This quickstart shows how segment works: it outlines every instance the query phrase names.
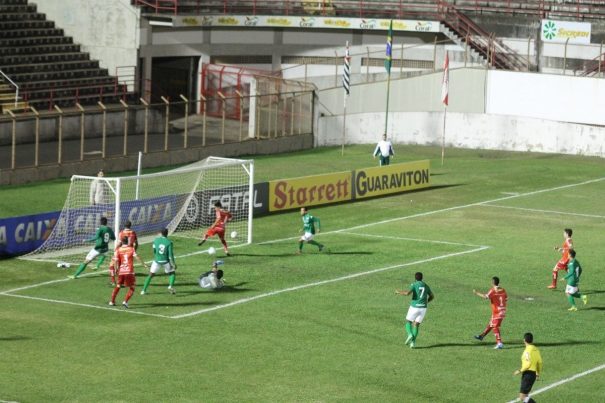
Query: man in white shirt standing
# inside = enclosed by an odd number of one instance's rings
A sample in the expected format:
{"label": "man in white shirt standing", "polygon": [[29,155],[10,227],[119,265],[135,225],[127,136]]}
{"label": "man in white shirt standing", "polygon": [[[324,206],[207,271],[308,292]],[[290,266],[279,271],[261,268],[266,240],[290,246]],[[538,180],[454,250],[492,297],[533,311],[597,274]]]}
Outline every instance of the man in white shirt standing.
{"label": "man in white shirt standing", "polygon": [[387,135],[388,134],[384,133],[381,141],[379,141],[374,151],[373,155],[374,159],[378,156],[380,157],[380,166],[384,166],[389,165],[390,161],[390,157],[394,155],[393,147],[391,142],[387,140]]}
{"label": "man in white shirt standing", "polygon": [[103,178],[104,174],[103,170],[100,170],[97,175],[97,178],[92,181],[90,187],[90,204],[94,205],[106,203],[106,196],[105,192],[107,185]]}

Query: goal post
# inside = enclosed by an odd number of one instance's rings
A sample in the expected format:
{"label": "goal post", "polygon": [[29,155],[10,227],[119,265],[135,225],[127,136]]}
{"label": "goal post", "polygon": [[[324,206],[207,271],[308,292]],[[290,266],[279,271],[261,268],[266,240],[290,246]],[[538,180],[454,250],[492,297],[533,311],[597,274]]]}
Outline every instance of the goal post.
{"label": "goal post", "polygon": [[[198,244],[192,239],[200,239],[205,231],[215,220],[214,204],[218,201],[234,215],[227,225],[227,240],[229,244],[248,244],[252,242],[253,194],[254,184],[254,162],[249,160],[214,157],[209,157],[201,161],[167,171],[141,175],[117,177],[97,177],[74,175],[71,179],[71,185],[62,211],[50,235],[38,249],[22,257],[26,259],[77,263],[83,259],[83,254],[92,248],[90,240],[99,226],[101,217],[107,217],[108,225],[117,235],[126,221],[130,221],[139,238],[139,244],[150,243],[163,228],[167,228],[171,236],[190,238],[192,246]],[[220,245],[218,240],[210,239],[208,245]],[[232,239],[229,234],[237,231],[237,236]]]}

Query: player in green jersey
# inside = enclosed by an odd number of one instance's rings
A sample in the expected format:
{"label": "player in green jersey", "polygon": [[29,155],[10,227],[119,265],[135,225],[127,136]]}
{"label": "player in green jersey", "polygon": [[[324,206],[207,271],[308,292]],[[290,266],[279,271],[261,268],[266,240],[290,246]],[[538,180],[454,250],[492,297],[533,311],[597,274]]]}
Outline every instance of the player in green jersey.
{"label": "player in green jersey", "polygon": [[577,311],[577,309],[574,298],[580,298],[584,304],[587,304],[587,296],[580,293],[579,289],[579,285],[580,277],[582,273],[582,268],[579,261],[575,258],[576,256],[576,251],[572,249],[569,251],[570,259],[567,267],[568,273],[564,278],[567,282],[565,293],[571,306],[568,310],[571,311]]}
{"label": "player in green jersey", "polygon": [[89,242],[95,241],[95,245],[88,253],[84,262],[80,264],[76,272],[73,276],[67,276],[72,279],[76,279],[85,269],[88,264],[97,257],[99,258],[95,267],[94,270],[97,270],[102,264],[106,258],[106,254],[109,249],[109,242],[116,239],[114,232],[111,228],[107,226],[107,217],[101,217],[100,222],[100,226],[96,231],[95,236],[87,240]]}
{"label": "player in green jersey", "polygon": [[171,294],[175,294],[174,284],[176,275],[176,265],[173,250],[173,242],[167,238],[168,234],[168,229],[164,228],[158,237],[154,240],[153,245],[154,259],[151,265],[148,277],[146,278],[141,295],[145,295],[152,279],[159,269],[163,268],[166,274],[169,275],[169,283],[168,290]]}
{"label": "player in green jersey", "polygon": [[405,344],[409,344],[410,348],[414,348],[417,336],[419,331],[419,327],[423,320],[427,311],[428,303],[434,299],[434,295],[428,285],[423,280],[423,274],[420,272],[415,272],[415,282],[411,284],[408,290],[396,290],[395,294],[407,296],[412,294],[412,299],[406,317],[406,322],[405,326],[408,337],[407,338]]}
{"label": "player in green jersey", "polygon": [[[306,242],[317,246],[320,252],[324,249],[324,245],[317,242],[313,240],[315,233],[319,233],[321,228],[320,219],[311,215],[308,211],[306,207],[302,207],[300,211],[302,218],[303,224],[303,228],[302,230],[303,234],[299,240],[299,248],[296,254],[301,254],[303,248],[304,242]],[[315,225],[315,224],[317,224],[317,229]]]}

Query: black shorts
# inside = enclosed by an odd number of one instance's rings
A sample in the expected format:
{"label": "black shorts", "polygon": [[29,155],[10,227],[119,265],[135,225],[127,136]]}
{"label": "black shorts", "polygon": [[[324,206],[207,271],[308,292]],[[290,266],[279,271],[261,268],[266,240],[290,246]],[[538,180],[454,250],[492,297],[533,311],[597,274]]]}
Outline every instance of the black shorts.
{"label": "black shorts", "polygon": [[532,371],[526,371],[522,373],[522,374],[520,390],[520,393],[528,395],[530,392],[536,380],[536,372]]}

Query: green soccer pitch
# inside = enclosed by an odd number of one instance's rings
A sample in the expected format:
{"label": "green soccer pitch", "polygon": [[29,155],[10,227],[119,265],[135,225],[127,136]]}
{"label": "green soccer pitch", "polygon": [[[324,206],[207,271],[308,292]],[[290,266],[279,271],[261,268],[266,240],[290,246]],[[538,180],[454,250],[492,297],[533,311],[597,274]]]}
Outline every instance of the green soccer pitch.
{"label": "green soccer pitch", "polygon": [[[156,276],[145,296],[139,294],[146,273],[138,267],[138,287],[128,310],[107,306],[111,291],[106,271],[94,272],[91,263],[80,280],[66,280],[67,271],[50,264],[13,259],[1,261],[0,401],[37,402],[47,401],[116,402],[509,402],[517,398],[520,379],[511,374],[520,367],[523,334],[531,330],[544,361],[544,374],[534,386],[535,400],[551,402],[600,402],[605,394],[605,333],[602,328],[605,305],[605,272],[603,268],[605,209],[605,161],[599,158],[470,150],[446,150],[445,166],[441,166],[438,147],[399,147],[396,162],[431,159],[432,189],[347,204],[310,208],[310,212],[321,219],[322,231],[316,238],[328,248],[320,254],[314,245],[305,245],[301,256],[295,255],[301,222],[299,211],[254,219],[254,244],[232,249],[233,256],[224,258],[226,288],[212,293],[197,286],[198,275],[210,269],[212,258],[203,252],[210,246],[218,247],[217,258],[223,258],[218,242],[210,241],[200,249],[195,240],[174,237],[178,270],[175,296],[166,292],[167,276]],[[348,147],[343,157],[337,147],[255,159],[256,182],[373,166],[372,145]],[[66,180],[2,189],[2,215],[16,215],[61,209],[69,184]],[[578,312],[569,312],[562,280],[556,291],[548,290],[552,268],[561,255],[552,249],[561,244],[564,228],[571,227],[578,258],[584,269],[579,289],[589,297],[587,306],[578,301]],[[435,294],[413,350],[405,345],[404,317],[411,299],[393,292],[409,286],[418,270]],[[472,289],[487,292],[492,276],[499,276],[509,296],[507,316],[501,328],[504,350],[494,350],[495,340],[491,333],[480,343],[472,337],[482,331],[490,318],[489,303],[472,294]],[[138,252],[147,262],[152,258],[150,245],[141,245]],[[117,300],[119,306],[126,291],[121,291]]]}

